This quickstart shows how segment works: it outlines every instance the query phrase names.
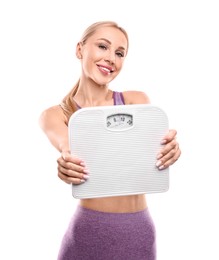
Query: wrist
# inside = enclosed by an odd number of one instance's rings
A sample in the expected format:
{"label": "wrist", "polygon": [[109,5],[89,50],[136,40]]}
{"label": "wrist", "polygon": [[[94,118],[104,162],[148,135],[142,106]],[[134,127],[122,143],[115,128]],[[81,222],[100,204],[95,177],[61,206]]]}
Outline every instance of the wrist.
{"label": "wrist", "polygon": [[62,154],[63,153],[65,152],[70,153],[70,149],[68,144],[64,143],[63,143],[59,145],[59,150]]}

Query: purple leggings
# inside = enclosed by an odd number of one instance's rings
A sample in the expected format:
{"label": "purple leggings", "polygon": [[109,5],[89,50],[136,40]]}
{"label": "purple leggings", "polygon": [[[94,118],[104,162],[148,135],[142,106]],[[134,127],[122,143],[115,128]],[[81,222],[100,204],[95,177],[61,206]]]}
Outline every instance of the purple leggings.
{"label": "purple leggings", "polygon": [[148,209],[134,213],[108,213],[91,210],[80,206],[78,206],[75,213],[63,238],[58,257],[58,260],[156,260],[156,253],[155,228]]}

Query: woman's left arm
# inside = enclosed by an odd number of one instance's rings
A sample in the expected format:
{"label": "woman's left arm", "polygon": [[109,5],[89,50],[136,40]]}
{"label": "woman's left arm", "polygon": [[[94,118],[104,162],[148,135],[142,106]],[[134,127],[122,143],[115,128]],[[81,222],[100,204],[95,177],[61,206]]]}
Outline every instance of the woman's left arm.
{"label": "woman's left arm", "polygon": [[[156,166],[161,170],[166,168],[173,164],[177,161],[181,154],[181,149],[180,151],[179,145],[176,139],[177,134],[177,130],[171,129],[167,134],[161,141],[161,143],[163,146],[158,155],[157,154],[157,159]],[[125,100],[125,104],[150,104],[150,100],[148,96],[144,92],[140,91],[124,91],[123,94]]]}
{"label": "woman's left arm", "polygon": [[157,157],[157,161],[156,166],[161,170],[166,168],[173,164],[177,161],[181,154],[181,149],[180,151],[179,145],[176,139],[177,133],[177,131],[173,129],[171,129],[166,136],[165,135],[163,139],[161,142],[162,146],[163,144],[164,146],[159,153]]}

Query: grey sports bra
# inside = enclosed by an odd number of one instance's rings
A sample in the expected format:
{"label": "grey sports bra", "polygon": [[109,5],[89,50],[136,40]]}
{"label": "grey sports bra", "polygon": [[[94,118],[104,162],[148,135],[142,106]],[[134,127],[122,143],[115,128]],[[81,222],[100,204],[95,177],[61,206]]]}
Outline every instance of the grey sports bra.
{"label": "grey sports bra", "polygon": [[[113,91],[113,95],[114,105],[125,105],[124,96],[123,98],[123,93],[121,92]],[[81,109],[81,108],[75,101],[77,107],[79,108],[77,109]]]}

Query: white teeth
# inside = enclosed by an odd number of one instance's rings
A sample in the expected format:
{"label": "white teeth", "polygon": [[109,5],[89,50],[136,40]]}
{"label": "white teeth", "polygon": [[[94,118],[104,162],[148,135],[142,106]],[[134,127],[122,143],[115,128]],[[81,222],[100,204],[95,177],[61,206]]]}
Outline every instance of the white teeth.
{"label": "white teeth", "polygon": [[100,68],[103,69],[105,71],[110,72],[110,70],[106,68],[102,67]]}
{"label": "white teeth", "polygon": [[110,72],[112,71],[107,68],[100,66],[98,67],[102,70],[103,70],[108,73],[112,73]]}

